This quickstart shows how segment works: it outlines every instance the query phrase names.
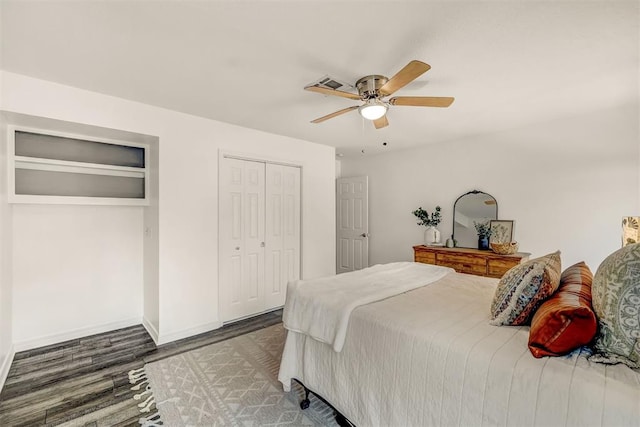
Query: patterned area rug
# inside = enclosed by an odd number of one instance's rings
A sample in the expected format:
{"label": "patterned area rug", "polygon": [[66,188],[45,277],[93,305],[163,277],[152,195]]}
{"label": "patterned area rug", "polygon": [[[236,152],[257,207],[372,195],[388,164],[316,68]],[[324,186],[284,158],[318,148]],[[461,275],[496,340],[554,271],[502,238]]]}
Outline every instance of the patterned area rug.
{"label": "patterned area rug", "polygon": [[310,396],[311,406],[303,412],[298,405],[304,394],[302,388],[296,384],[289,393],[284,393],[277,377],[285,335],[282,323],[273,326],[146,365],[145,369],[160,417],[164,426],[217,426],[221,425],[242,426],[283,426],[287,425],[304,426],[337,426],[332,409],[314,396]]}

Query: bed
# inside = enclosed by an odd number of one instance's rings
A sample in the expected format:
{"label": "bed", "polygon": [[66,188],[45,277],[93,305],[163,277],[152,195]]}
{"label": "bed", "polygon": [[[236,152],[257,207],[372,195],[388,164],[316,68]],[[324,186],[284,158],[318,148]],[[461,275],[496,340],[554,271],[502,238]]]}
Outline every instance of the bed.
{"label": "bed", "polygon": [[294,379],[322,397],[352,423],[359,426],[419,426],[436,425],[459,426],[491,425],[544,426],[557,425],[640,426],[640,372],[621,364],[609,365],[589,362],[587,349],[583,348],[563,357],[534,358],[527,347],[529,326],[496,327],[489,324],[488,311],[498,280],[448,271],[430,283],[355,307],[350,313],[344,342],[338,352],[332,344],[295,328],[287,328],[285,304],[285,326],[288,330],[278,378],[287,391]]}

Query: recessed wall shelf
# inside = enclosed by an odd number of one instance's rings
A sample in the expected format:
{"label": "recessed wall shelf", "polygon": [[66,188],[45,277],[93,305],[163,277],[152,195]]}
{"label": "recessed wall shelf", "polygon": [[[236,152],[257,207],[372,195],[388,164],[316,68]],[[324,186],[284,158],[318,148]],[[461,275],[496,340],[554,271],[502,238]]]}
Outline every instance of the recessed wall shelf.
{"label": "recessed wall shelf", "polygon": [[149,205],[149,181],[148,145],[121,141],[14,126],[8,126],[8,166],[9,178],[8,201],[13,203],[76,204],[105,205]]}

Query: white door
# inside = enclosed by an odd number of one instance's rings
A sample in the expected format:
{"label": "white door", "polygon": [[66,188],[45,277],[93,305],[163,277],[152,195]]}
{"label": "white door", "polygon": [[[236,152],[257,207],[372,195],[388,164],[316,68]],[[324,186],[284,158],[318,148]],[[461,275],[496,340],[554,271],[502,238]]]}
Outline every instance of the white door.
{"label": "white door", "polygon": [[265,272],[265,301],[268,308],[278,307],[285,304],[287,282],[300,278],[300,168],[273,164],[266,164],[266,239]]}
{"label": "white door", "polygon": [[220,247],[220,279],[221,317],[224,322],[264,311],[265,307],[264,282],[265,238],[265,163],[225,158],[221,163],[220,178],[220,223],[219,230],[221,242]]}
{"label": "white door", "polygon": [[361,177],[341,178],[337,179],[337,265],[336,272],[340,273],[362,269],[369,266],[368,255],[368,176]]}

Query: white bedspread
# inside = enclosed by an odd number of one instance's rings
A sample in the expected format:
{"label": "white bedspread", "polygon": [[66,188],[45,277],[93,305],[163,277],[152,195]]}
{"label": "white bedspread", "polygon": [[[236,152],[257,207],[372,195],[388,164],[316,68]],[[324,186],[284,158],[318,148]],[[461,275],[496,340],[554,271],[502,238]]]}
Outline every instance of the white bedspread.
{"label": "white bedspread", "polygon": [[293,377],[321,395],[358,426],[640,426],[640,372],[621,365],[605,365],[591,362],[584,356],[574,356],[534,359],[527,347],[529,327],[496,327],[488,324],[489,307],[498,280],[454,273],[428,286],[354,309],[343,350],[337,353],[329,346],[301,334],[288,332],[278,378],[287,390]]}
{"label": "white bedspread", "polygon": [[330,344],[336,352],[340,352],[343,346],[351,313],[357,307],[394,296],[434,282],[447,274],[454,272],[451,268],[412,262],[397,262],[373,266],[366,269],[313,280],[299,280],[288,284],[285,307],[283,313],[283,322],[286,329],[307,335],[321,342]]}

